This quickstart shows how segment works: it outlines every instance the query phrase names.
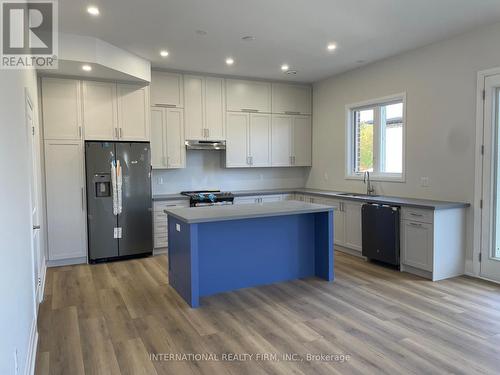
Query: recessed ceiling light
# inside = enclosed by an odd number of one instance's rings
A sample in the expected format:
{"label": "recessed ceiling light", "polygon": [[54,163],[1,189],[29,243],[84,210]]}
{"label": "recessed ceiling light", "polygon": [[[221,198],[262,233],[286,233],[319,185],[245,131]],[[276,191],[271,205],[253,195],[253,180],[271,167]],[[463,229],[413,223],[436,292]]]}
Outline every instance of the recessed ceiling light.
{"label": "recessed ceiling light", "polygon": [[100,13],[99,8],[96,6],[88,6],[87,8],[87,12],[92,15],[94,16],[98,16]]}
{"label": "recessed ceiling light", "polygon": [[82,70],[86,71],[87,72],[91,71],[92,69],[92,67],[90,65],[86,64],[84,65],[82,65]]}
{"label": "recessed ceiling light", "polygon": [[169,54],[170,53],[166,50],[161,50],[160,52],[160,56],[163,57],[167,57]]}
{"label": "recessed ceiling light", "polygon": [[330,51],[334,51],[337,47],[338,46],[334,43],[331,43],[327,45],[327,50]]}
{"label": "recessed ceiling light", "polygon": [[229,64],[229,66],[234,64],[234,59],[230,57],[227,57],[225,61],[228,66]]}
{"label": "recessed ceiling light", "polygon": [[286,72],[287,71],[289,70],[289,65],[285,64],[284,63],[281,67],[281,70]]}
{"label": "recessed ceiling light", "polygon": [[243,36],[241,39],[245,41],[253,41],[257,38],[256,37],[251,35],[246,35],[248,36]]}

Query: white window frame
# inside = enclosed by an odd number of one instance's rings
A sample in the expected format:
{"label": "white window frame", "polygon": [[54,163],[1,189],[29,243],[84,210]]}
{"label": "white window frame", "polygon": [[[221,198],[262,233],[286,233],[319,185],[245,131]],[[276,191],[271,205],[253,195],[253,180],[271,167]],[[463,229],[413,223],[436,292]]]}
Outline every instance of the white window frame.
{"label": "white window frame", "polygon": [[[406,182],[406,92],[397,94],[346,105],[346,162],[345,179],[359,180],[363,180],[363,173],[355,173],[355,162],[354,153],[355,149],[354,138],[354,120],[353,111],[382,105],[394,102],[400,101],[403,103],[402,124],[402,133],[403,138],[402,143],[402,173],[391,173],[379,172],[380,155],[377,155],[382,141],[379,127],[374,127],[374,172],[369,174],[372,181]],[[374,123],[380,123],[378,111],[374,112]]]}

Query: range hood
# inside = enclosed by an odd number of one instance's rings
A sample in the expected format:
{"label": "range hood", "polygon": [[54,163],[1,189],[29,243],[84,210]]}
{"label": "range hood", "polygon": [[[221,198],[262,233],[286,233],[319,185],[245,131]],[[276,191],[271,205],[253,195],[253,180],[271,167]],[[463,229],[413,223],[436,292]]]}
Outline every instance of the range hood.
{"label": "range hood", "polygon": [[185,141],[185,143],[187,150],[225,150],[226,148],[226,141],[215,141],[195,140],[189,140]]}

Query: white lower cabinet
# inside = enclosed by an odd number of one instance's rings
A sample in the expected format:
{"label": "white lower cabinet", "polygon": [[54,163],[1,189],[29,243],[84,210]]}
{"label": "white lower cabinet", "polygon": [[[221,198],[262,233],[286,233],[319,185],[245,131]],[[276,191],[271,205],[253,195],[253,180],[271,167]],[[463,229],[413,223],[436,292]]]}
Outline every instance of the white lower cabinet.
{"label": "white lower cabinet", "polygon": [[362,203],[355,202],[351,201],[344,201],[343,206],[345,218],[345,246],[351,249],[353,249],[361,252],[362,248],[362,228],[361,211]]}
{"label": "white lower cabinet", "polygon": [[154,248],[157,249],[168,248],[168,218],[164,211],[166,209],[178,207],[189,207],[189,200],[178,200],[174,201],[153,201],[153,214]]}
{"label": "white lower cabinet", "polygon": [[48,260],[53,261],[65,259],[86,257],[86,207],[84,173],[84,158],[83,145],[81,141],[46,140],[45,145],[46,190],[48,229]]}
{"label": "white lower cabinet", "polygon": [[184,127],[183,112],[185,110],[178,108],[173,108],[151,107],[151,164],[153,169],[166,169],[185,168],[185,163]]}
{"label": "white lower cabinet", "polygon": [[402,260],[404,264],[431,272],[433,267],[433,225],[429,223],[425,223],[413,221],[403,220],[402,223],[402,236],[403,258]]}

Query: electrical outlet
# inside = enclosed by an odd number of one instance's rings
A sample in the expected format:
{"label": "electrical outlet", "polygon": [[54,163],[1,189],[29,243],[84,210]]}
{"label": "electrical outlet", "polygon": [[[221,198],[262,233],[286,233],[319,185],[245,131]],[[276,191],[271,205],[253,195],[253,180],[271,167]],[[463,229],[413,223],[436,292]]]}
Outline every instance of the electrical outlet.
{"label": "electrical outlet", "polygon": [[176,231],[179,232],[181,231],[181,227],[180,224],[177,223],[176,226]]}
{"label": "electrical outlet", "polygon": [[429,187],[430,181],[429,182],[429,177],[421,177],[421,179],[420,183],[421,187]]}

